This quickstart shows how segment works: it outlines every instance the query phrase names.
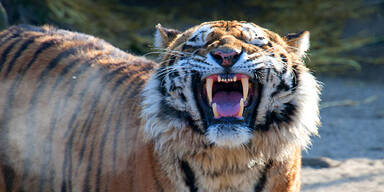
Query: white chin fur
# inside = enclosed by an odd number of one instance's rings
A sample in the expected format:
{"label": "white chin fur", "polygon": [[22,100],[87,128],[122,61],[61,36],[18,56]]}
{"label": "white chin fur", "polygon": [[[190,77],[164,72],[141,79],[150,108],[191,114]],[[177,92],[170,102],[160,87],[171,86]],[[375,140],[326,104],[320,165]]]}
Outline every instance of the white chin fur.
{"label": "white chin fur", "polygon": [[207,139],[212,143],[213,143],[218,146],[232,148],[242,146],[240,145],[245,144],[251,140],[252,136],[252,134],[249,128],[241,126],[233,125],[226,125],[220,124],[218,125],[212,125],[208,127],[206,135]]}

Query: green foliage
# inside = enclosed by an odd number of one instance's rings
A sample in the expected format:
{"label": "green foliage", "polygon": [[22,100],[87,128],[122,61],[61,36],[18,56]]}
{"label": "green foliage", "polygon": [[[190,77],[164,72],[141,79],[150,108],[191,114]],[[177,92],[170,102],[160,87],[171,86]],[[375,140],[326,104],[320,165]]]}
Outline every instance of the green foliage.
{"label": "green foliage", "polygon": [[0,2],[0,30],[1,30],[5,29],[8,25],[8,20],[7,16],[6,11],[1,4]]}
{"label": "green foliage", "polygon": [[9,15],[11,24],[22,22],[37,24],[51,23],[57,26],[90,34],[100,37],[123,49],[138,54],[142,54],[152,51],[152,35],[154,31],[154,25],[161,22],[165,27],[177,28],[182,30],[204,21],[217,20],[247,20],[255,23],[284,35],[290,32],[297,32],[308,29],[311,33],[311,46],[309,66],[317,71],[330,71],[350,69],[360,70],[360,61],[379,63],[383,63],[384,58],[367,58],[348,55],[347,52],[381,40],[367,37],[355,36],[343,39],[343,31],[346,21],[356,18],[361,18],[375,11],[375,6],[363,6],[362,0],[294,0],[290,1],[280,0],[265,1],[261,0],[247,0],[241,1],[219,0],[192,1],[182,0],[154,0],[150,1],[136,0],[14,0],[10,4],[10,0],[5,0],[4,5]]}

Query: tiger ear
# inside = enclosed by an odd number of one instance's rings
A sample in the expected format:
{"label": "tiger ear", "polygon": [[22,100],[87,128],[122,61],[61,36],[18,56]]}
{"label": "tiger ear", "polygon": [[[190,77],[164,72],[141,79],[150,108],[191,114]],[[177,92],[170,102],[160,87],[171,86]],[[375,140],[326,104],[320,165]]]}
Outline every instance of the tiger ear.
{"label": "tiger ear", "polygon": [[306,51],[309,49],[310,43],[310,32],[308,31],[304,31],[302,32],[291,34],[289,34],[283,37],[284,39],[290,47],[287,49],[290,49],[291,52],[293,52],[300,57],[306,56],[305,55]]}
{"label": "tiger ear", "polygon": [[177,35],[181,33],[180,31],[173,29],[168,29],[161,26],[161,24],[157,24],[156,26],[156,30],[154,40],[154,46],[157,48],[166,48],[172,40],[174,40],[177,36]]}

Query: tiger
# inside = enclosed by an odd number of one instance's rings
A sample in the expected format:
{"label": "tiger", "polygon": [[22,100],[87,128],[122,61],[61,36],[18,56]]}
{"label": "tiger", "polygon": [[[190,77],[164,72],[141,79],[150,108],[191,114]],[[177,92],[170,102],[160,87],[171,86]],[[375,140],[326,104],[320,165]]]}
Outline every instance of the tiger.
{"label": "tiger", "polygon": [[159,58],[153,60],[127,53],[96,37],[45,25],[40,27],[25,25],[12,26],[0,34],[0,191],[63,191],[188,191],[192,192],[215,191],[294,192],[300,191],[301,152],[310,146],[310,137],[317,134],[317,128],[320,124],[318,104],[321,86],[304,63],[309,47],[309,31],[283,36],[250,22],[218,20],[199,24],[183,31],[156,25],[153,53],[159,53]]}

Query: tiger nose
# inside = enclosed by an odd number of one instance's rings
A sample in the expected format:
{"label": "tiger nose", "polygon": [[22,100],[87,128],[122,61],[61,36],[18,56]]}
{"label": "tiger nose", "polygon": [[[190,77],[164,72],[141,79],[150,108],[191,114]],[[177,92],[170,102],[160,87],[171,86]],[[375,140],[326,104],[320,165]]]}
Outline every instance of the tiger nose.
{"label": "tiger nose", "polygon": [[212,51],[210,53],[216,62],[220,64],[221,66],[226,67],[230,67],[232,66],[239,60],[241,53],[238,52],[234,50],[223,50],[220,49]]}

